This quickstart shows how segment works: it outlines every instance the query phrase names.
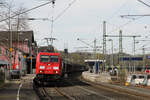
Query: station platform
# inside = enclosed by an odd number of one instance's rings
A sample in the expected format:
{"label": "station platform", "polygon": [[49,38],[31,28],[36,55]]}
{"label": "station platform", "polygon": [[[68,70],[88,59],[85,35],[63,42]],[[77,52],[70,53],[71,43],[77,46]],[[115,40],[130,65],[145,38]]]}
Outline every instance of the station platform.
{"label": "station platform", "polygon": [[150,96],[150,87],[145,87],[131,86],[125,86],[116,84],[112,84],[110,83],[111,81],[111,75],[110,77],[109,73],[105,73],[105,72],[100,74],[96,74],[88,72],[83,72],[82,74],[82,78],[90,82],[98,84],[102,86],[105,86],[112,89],[116,89],[120,91],[124,91],[128,92],[132,93],[130,92],[137,94],[141,94],[145,95]]}
{"label": "station platform", "polygon": [[16,100],[17,97],[17,100],[39,100],[39,98],[35,92],[33,88],[33,79],[35,76],[35,74],[28,74],[22,77],[20,78],[22,79],[18,79],[6,81],[4,85],[0,87],[0,100]]}
{"label": "station platform", "polygon": [[82,76],[83,78],[89,81],[97,83],[109,83],[111,80],[111,75],[110,77],[109,73],[106,72],[98,74],[91,73],[88,71],[84,72],[83,71]]}

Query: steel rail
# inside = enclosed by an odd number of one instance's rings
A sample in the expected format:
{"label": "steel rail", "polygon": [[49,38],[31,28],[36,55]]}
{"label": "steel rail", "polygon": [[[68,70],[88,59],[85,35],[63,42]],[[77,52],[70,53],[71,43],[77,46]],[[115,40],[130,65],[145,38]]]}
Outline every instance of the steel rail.
{"label": "steel rail", "polygon": [[44,98],[46,98],[46,100],[53,100],[51,96],[49,94],[45,88],[42,88],[42,91],[44,95]]}
{"label": "steel rail", "polygon": [[[52,96],[51,97],[51,93],[48,92],[48,89],[50,88],[46,88],[42,87],[43,88],[38,89],[38,91],[37,91],[39,96],[41,100],[54,100]],[[57,87],[54,87],[54,89],[57,93],[59,95],[64,97],[68,100],[76,100],[76,99],[67,94],[62,91]]]}
{"label": "steel rail", "polygon": [[[92,87],[98,89],[99,88],[103,88],[107,89],[111,91],[114,91],[120,93],[127,94],[133,96],[139,97],[150,98],[150,95],[144,94],[139,93],[134,90],[130,89],[129,90],[125,89],[120,86],[115,87],[106,85],[104,84],[98,83],[100,84],[95,84],[91,82],[87,81],[83,79],[81,81],[91,85]],[[119,88],[118,89],[118,87],[119,87]]]}
{"label": "steel rail", "polygon": [[69,100],[76,100],[76,99],[65,93],[60,90],[59,88],[55,87],[55,89],[57,92],[58,93],[63,96]]}
{"label": "steel rail", "polygon": [[[108,100],[116,100],[114,99],[113,99],[104,95],[94,92],[96,91],[89,90],[86,88],[80,86],[76,86],[76,87],[85,91],[91,94],[95,94],[96,95],[104,98]],[[74,85],[74,83],[70,81],[66,81],[72,85]],[[81,82],[82,82],[82,81],[81,80]]]}

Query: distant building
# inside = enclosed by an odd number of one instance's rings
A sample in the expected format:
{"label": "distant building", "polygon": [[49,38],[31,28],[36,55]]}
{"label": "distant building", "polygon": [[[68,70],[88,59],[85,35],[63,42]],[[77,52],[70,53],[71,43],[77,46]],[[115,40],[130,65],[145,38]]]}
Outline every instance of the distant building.
{"label": "distant building", "polygon": [[[86,62],[89,66],[89,71],[92,73],[97,73],[95,74],[99,73],[100,65],[101,64],[103,63],[103,60],[95,59],[87,59],[86,61],[85,59],[85,64]],[[104,62],[105,62],[105,61],[104,60]]]}

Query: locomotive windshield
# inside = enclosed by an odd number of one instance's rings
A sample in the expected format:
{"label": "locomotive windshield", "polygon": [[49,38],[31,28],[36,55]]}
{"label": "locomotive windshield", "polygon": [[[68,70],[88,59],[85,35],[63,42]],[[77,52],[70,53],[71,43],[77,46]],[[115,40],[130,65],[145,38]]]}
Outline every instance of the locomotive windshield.
{"label": "locomotive windshield", "polygon": [[50,62],[58,62],[59,61],[59,57],[57,56],[50,56]]}
{"label": "locomotive windshield", "polygon": [[41,55],[40,58],[40,62],[48,62],[49,60],[49,56],[47,55]]}
{"label": "locomotive windshield", "polygon": [[59,62],[59,56],[53,56],[45,55],[41,55],[40,58],[40,62]]}

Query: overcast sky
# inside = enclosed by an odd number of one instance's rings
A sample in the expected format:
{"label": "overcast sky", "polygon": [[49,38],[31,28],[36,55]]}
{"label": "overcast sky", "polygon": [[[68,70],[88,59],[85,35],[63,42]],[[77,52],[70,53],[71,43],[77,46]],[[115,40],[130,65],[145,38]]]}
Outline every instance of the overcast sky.
{"label": "overcast sky", "polygon": [[[68,47],[69,51],[72,52],[78,50],[77,47],[85,47],[86,45],[79,41],[77,41],[77,37],[82,39],[88,43],[93,43],[94,38],[98,39],[97,44],[98,46],[102,46],[103,33],[103,29],[102,25],[104,20],[107,21],[107,34],[109,34],[114,35],[112,34],[118,35],[120,29],[123,30],[123,34],[126,35],[131,35],[135,34],[137,35],[141,35],[142,37],[137,39],[145,39],[149,34],[150,36],[149,29],[149,17],[144,17],[137,19],[136,19],[138,17],[123,18],[120,17],[120,15],[133,14],[149,14],[150,10],[150,7],[148,7],[136,0],[56,0],[56,3],[54,8],[52,8],[52,4],[50,4],[32,11],[29,13],[29,17],[42,18],[50,18],[54,15],[54,18],[58,15],[66,8],[70,5],[72,1],[76,1],[68,8],[66,12],[61,15],[55,22],[54,20],[54,28],[53,37],[57,38],[57,39],[54,43],[55,47],[60,50],[64,50],[64,45]],[[46,37],[50,37],[51,27],[51,22],[49,21],[45,21],[40,20],[36,21],[30,21],[29,23],[31,28],[34,32],[35,34],[35,38],[38,42],[39,45],[43,45],[47,43],[45,42],[47,41],[41,40]],[[43,0],[14,0],[16,5],[21,6],[19,5],[24,6],[28,9],[49,1]],[[132,53],[133,39],[131,38],[123,38],[123,48],[125,52]],[[114,42],[115,53],[116,52],[117,52],[119,47],[118,38],[112,38]],[[140,48],[145,44],[149,42],[144,42],[146,43],[142,43],[136,44],[137,53],[141,53]],[[110,49],[110,42],[107,42],[107,49]],[[142,0],[148,4],[150,4],[150,0]],[[150,39],[148,36],[147,40]],[[134,18],[137,20],[132,19]]]}

